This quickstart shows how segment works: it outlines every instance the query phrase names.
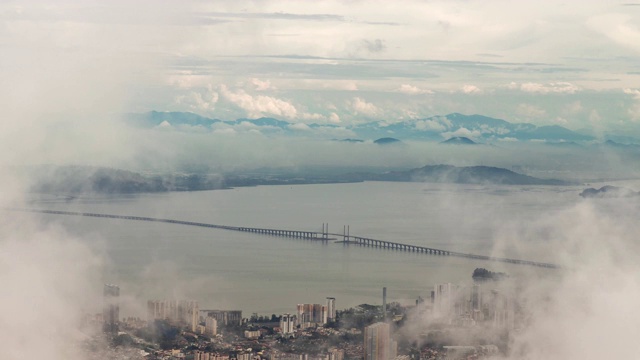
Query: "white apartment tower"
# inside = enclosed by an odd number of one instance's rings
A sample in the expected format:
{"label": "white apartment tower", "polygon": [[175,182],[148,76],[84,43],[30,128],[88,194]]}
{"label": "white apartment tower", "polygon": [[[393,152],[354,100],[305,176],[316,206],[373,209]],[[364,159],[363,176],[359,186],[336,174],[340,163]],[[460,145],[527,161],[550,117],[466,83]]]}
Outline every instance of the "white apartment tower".
{"label": "white apartment tower", "polygon": [[290,334],[295,332],[295,316],[290,314],[283,314],[281,318],[280,323],[280,327],[283,334]]}
{"label": "white apartment tower", "polygon": [[389,323],[379,322],[366,327],[364,333],[364,360],[390,360],[395,358],[397,354],[397,343],[390,337],[390,327]]}
{"label": "white apartment tower", "polygon": [[318,324],[327,324],[327,306],[319,304],[297,304],[297,320],[300,325],[304,328],[314,326]]}
{"label": "white apartment tower", "polygon": [[335,298],[333,297],[327,297],[327,321],[335,321],[336,319],[336,311]]}
{"label": "white apartment tower", "polygon": [[210,317],[208,316],[205,320],[205,334],[212,337],[216,335],[217,335],[217,321],[214,317]]}
{"label": "white apartment tower", "polygon": [[103,328],[105,332],[113,334],[117,334],[118,330],[119,316],[119,298],[120,290],[118,286],[110,284],[105,284],[103,291],[103,321],[104,323]]}
{"label": "white apartment tower", "polygon": [[174,300],[151,300],[147,302],[147,319],[150,324],[155,320],[167,320],[173,324],[186,326],[191,331],[196,332],[199,321],[199,307],[197,301],[182,300],[178,301]]}
{"label": "white apartment tower", "polygon": [[442,317],[450,317],[455,309],[455,305],[456,299],[458,295],[458,286],[450,283],[442,284],[435,285],[434,289],[433,310],[435,316]]}

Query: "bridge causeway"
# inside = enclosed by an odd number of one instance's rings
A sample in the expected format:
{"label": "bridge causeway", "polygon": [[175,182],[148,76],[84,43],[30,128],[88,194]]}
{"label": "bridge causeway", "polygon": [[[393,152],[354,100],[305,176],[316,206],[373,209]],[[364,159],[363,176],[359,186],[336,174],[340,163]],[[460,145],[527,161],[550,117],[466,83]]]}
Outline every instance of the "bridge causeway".
{"label": "bridge causeway", "polygon": [[79,216],[116,219],[124,220],[157,222],[211,228],[260,234],[309,240],[315,240],[325,242],[336,239],[328,236],[343,237],[342,243],[346,245],[355,245],[427,254],[458,257],[533,266],[547,268],[559,268],[555,264],[525,260],[489,256],[457,252],[414,245],[349,235],[346,227],[344,233],[329,233],[327,224],[323,224],[322,232],[281,229],[246,227],[231,226],[169,219],[146,217],[93,213],[38,209],[17,209],[13,208],[5,210],[60,215]]}
{"label": "bridge causeway", "polygon": [[[526,260],[506,258],[457,252],[401,243],[354,236],[350,236],[342,242],[346,244],[353,244],[363,246],[374,247],[401,251],[422,253],[436,255],[450,256],[474,259],[509,263],[547,268],[558,268],[556,264],[549,263]],[[341,234],[330,234],[333,235],[343,235]]]}

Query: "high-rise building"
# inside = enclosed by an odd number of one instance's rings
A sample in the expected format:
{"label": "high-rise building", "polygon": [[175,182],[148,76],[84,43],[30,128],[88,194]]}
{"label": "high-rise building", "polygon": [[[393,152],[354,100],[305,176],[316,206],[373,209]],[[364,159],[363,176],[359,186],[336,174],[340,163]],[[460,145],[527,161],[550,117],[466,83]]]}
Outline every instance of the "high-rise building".
{"label": "high-rise building", "polygon": [[397,343],[390,337],[390,324],[383,322],[378,322],[366,327],[364,333],[364,360],[390,360],[395,358],[397,353]]}
{"label": "high-rise building", "polygon": [[317,324],[327,324],[327,307],[320,304],[297,304],[297,319],[299,324],[304,328],[316,325]]}
{"label": "high-rise building", "polygon": [[241,325],[242,321],[242,310],[201,310],[209,316],[216,319],[219,326],[222,325],[226,326],[231,325]]}
{"label": "high-rise building", "polygon": [[197,350],[194,353],[194,360],[210,360],[210,354],[206,352]]}
{"label": "high-rise building", "polygon": [[179,307],[180,314],[181,316],[181,320],[192,332],[196,332],[199,321],[199,307],[197,301],[182,301]]}
{"label": "high-rise building", "polygon": [[165,307],[165,302],[157,300],[149,300],[147,303],[147,320],[150,325],[154,320],[166,319],[167,317]]}
{"label": "high-rise building", "polygon": [[120,290],[118,286],[110,284],[105,284],[103,290],[103,328],[105,332],[113,334],[117,334],[118,330],[119,314],[119,298]]}
{"label": "high-rise building", "polygon": [[491,318],[487,319],[492,321],[493,326],[509,329],[513,329],[515,325],[515,320],[514,299],[512,295],[507,293],[501,292],[497,290],[491,290],[491,298],[489,301],[489,313]]}
{"label": "high-rise building", "polygon": [[322,324],[326,324],[328,321],[328,310],[327,306],[321,306],[320,311],[320,320],[318,323]]}
{"label": "high-rise building", "polygon": [[458,294],[458,286],[450,283],[442,284],[435,285],[433,295],[433,311],[435,316],[442,317],[450,317],[453,313],[455,311],[456,301]]}
{"label": "high-rise building", "polygon": [[170,300],[149,300],[147,303],[147,319],[150,324],[155,320],[166,320],[170,322],[177,322],[178,318],[178,302]]}
{"label": "high-rise building", "polygon": [[197,301],[183,300],[178,301],[174,300],[149,300],[147,303],[147,319],[150,325],[155,320],[166,320],[175,325],[185,326],[195,333],[199,320],[199,307]]}
{"label": "high-rise building", "polygon": [[287,314],[283,314],[280,320],[280,327],[283,334],[290,334],[294,332],[295,332],[295,325],[296,319],[295,315]]}
{"label": "high-rise building", "polygon": [[205,320],[205,334],[209,336],[215,336],[217,333],[217,320],[213,317],[208,316]]}
{"label": "high-rise building", "polygon": [[386,319],[387,307],[387,302],[386,304],[387,296],[387,288],[385,287],[383,287],[383,291],[382,308],[382,313],[383,319]]}
{"label": "high-rise building", "polygon": [[484,315],[482,311],[483,305],[483,300],[482,287],[478,284],[474,284],[471,288],[471,294],[470,305],[471,317],[476,321],[480,321],[484,319]]}
{"label": "high-rise building", "polygon": [[335,298],[333,297],[327,297],[327,321],[335,321],[336,319],[336,311]]}
{"label": "high-rise building", "polygon": [[344,360],[344,350],[335,348],[332,348],[328,350],[328,360]]}

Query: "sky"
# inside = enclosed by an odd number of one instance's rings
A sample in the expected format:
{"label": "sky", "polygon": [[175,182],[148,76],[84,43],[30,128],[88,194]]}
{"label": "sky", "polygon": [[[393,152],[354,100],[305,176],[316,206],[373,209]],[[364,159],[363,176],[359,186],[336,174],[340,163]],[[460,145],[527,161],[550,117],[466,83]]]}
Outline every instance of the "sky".
{"label": "sky", "polygon": [[[339,124],[345,126],[373,121],[393,122],[452,113],[478,114],[539,125],[560,125],[577,131],[640,134],[640,1],[547,1],[527,2],[495,1],[408,1],[160,1],[111,1],[3,2],[0,6],[0,50],[9,56],[0,61],[12,86],[7,90],[21,102],[32,96],[35,82],[48,102],[46,115],[62,112],[55,104],[75,100],[78,114],[96,113],[96,106],[107,112],[187,111],[225,120],[244,118],[273,117],[297,123]],[[99,89],[85,89],[86,83]]]}

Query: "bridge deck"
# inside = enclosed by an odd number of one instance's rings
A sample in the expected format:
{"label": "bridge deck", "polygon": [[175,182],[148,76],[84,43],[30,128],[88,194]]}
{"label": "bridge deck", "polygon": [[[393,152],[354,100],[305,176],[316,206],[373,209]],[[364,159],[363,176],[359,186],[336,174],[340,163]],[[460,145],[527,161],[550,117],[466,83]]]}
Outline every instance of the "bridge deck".
{"label": "bridge deck", "polygon": [[37,209],[5,209],[7,210],[40,213],[58,215],[83,216],[90,217],[118,219],[125,220],[158,222],[220,229],[234,231],[248,232],[275,236],[288,237],[310,240],[326,241],[335,239],[328,236],[334,236],[343,237],[343,243],[405,251],[437,255],[452,256],[490,261],[494,261],[533,266],[548,268],[559,268],[555,264],[525,260],[505,258],[465,253],[451,251],[401,243],[375,239],[328,232],[306,231],[283,229],[261,228],[231,226],[169,219],[145,217],[92,213]]}

